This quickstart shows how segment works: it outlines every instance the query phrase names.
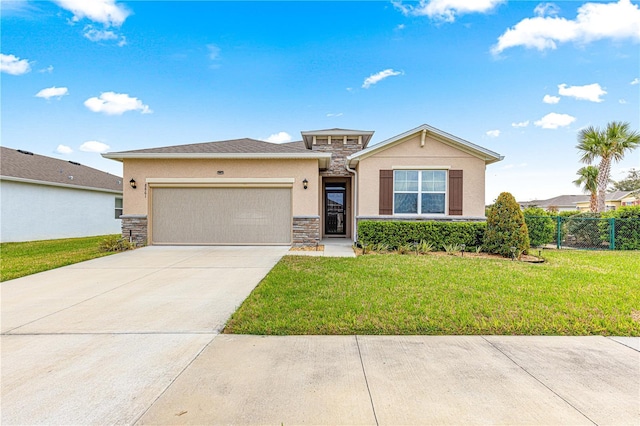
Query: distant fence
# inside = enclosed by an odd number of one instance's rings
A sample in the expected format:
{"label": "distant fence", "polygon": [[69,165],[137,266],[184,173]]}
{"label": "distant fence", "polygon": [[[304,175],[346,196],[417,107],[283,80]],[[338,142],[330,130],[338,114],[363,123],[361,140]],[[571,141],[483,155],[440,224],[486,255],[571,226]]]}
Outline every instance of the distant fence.
{"label": "distant fence", "polygon": [[566,248],[600,250],[640,250],[640,219],[634,218],[594,218],[570,216],[566,217],[558,216],[525,216],[525,221],[529,230],[530,243],[532,247],[541,247],[552,245],[559,249]]}

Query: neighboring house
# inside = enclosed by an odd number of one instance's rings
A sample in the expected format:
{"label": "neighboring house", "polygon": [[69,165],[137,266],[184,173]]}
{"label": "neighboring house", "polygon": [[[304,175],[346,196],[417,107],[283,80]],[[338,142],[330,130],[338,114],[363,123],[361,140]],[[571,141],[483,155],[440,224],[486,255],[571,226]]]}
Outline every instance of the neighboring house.
{"label": "neighboring house", "polygon": [[250,139],[242,139],[109,153],[103,157],[123,162],[125,180],[131,180],[135,187],[125,184],[124,195],[123,235],[132,237],[140,244],[276,244],[313,245],[327,237],[355,238],[357,221],[365,219],[388,220],[484,220],[485,166],[503,159],[498,154],[427,125],[426,124],[369,147],[372,131],[336,129],[301,132],[303,141],[277,144]]}
{"label": "neighboring house", "polygon": [[120,232],[121,224],[118,218],[122,211],[122,178],[74,162],[61,160],[39,155],[26,151],[0,147],[0,203],[1,217],[0,240],[4,242],[15,242],[112,234]]}
{"label": "neighboring house", "polygon": [[[615,210],[620,207],[625,206],[629,206],[640,205],[640,197],[632,195],[635,191],[616,191],[614,192],[606,193],[605,198],[605,211]],[[582,212],[586,211],[590,211],[590,205],[589,200],[585,201],[581,201],[576,203],[577,208]]]}
{"label": "neighboring house", "polygon": [[535,200],[524,202],[519,202],[522,209],[529,207],[538,207],[548,211],[560,212],[565,211],[575,211],[578,209],[575,204],[586,202],[587,204],[587,209],[589,209],[590,195],[562,195],[551,198],[542,200]]}

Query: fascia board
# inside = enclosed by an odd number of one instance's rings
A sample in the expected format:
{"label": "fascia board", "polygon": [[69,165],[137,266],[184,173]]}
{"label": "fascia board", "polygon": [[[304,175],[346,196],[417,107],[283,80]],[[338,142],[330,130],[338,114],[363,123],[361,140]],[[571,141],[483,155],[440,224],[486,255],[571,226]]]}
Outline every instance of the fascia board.
{"label": "fascia board", "polygon": [[67,184],[52,182],[37,180],[21,178],[9,176],[0,176],[0,180],[10,181],[33,184],[38,185],[58,187],[73,189],[85,190],[98,192],[102,192],[114,194],[122,195],[123,191],[112,190],[104,188],[89,187],[85,186]]}
{"label": "fascia board", "polygon": [[434,137],[439,141],[456,148],[485,161],[487,165],[504,159],[504,157],[494,152],[454,136],[425,124],[386,140],[347,157],[347,161],[356,163],[361,160],[373,155],[378,151],[386,149],[403,142],[408,138],[424,130],[428,132],[430,136]]}

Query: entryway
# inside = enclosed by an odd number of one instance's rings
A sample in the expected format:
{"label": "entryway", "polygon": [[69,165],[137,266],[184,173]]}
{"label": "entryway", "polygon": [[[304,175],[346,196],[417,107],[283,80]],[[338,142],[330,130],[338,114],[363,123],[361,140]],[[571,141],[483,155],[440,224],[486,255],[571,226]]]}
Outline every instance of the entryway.
{"label": "entryway", "polygon": [[325,237],[347,237],[349,230],[349,216],[348,218],[349,192],[348,183],[346,180],[338,181],[331,180],[324,181],[324,195],[323,199],[324,209],[324,231],[323,233]]}

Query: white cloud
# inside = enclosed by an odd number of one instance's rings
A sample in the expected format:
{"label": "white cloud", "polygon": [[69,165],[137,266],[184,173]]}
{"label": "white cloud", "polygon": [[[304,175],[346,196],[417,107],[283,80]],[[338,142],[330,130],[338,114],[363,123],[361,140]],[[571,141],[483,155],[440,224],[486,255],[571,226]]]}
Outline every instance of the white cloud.
{"label": "white cloud", "polygon": [[83,36],[91,41],[96,42],[106,41],[113,40],[118,40],[118,46],[122,47],[122,46],[126,45],[126,38],[123,36],[118,34],[111,30],[101,29],[96,29],[91,25],[87,25],[84,29]]}
{"label": "white cloud", "polygon": [[537,5],[534,10],[534,14],[541,17],[546,16],[555,16],[559,14],[560,10],[556,4],[552,3],[542,3]]}
{"label": "white cloud", "polygon": [[490,137],[494,138],[498,137],[501,133],[501,131],[496,129],[497,130],[491,130],[486,132],[486,135]]}
{"label": "white cloud", "polygon": [[110,146],[101,142],[97,141],[85,141],[79,148],[81,151],[88,152],[103,153],[108,151],[110,147]]}
{"label": "white cloud", "polygon": [[405,24],[400,24],[398,25],[397,25],[395,29],[397,30],[401,30],[405,29]]}
{"label": "white cloud", "polygon": [[619,104],[627,104],[628,102],[624,99],[619,99]]}
{"label": "white cloud", "polygon": [[214,44],[208,44],[207,47],[209,54],[209,59],[214,60],[218,59],[221,49],[217,46]]}
{"label": "white cloud", "polygon": [[528,126],[530,122],[528,121],[530,120],[525,120],[527,121],[519,122],[514,122],[510,125],[513,127],[518,128],[523,128]]}
{"label": "white cloud", "polygon": [[267,142],[278,143],[290,142],[292,138],[289,134],[283,131],[278,133],[270,135],[266,140]]}
{"label": "white cloud", "polygon": [[559,43],[574,42],[583,44],[602,39],[611,39],[615,40],[630,39],[636,42],[640,41],[640,8],[629,0],[620,0],[616,3],[585,3],[578,10],[578,14],[575,20],[552,16],[539,16],[522,20],[499,37],[497,43],[492,49],[492,54],[498,54],[509,48],[520,46],[537,49],[541,51],[548,49],[556,49]]}
{"label": "white cloud", "polygon": [[393,2],[394,6],[406,15],[421,16],[427,16],[430,18],[440,20],[447,22],[454,22],[458,15],[473,13],[485,13],[490,11],[506,0],[420,0],[417,5],[406,5],[399,1]]}
{"label": "white cloud", "polygon": [[326,116],[329,117],[339,117],[343,115],[343,113],[341,112],[339,113],[327,113]]}
{"label": "white cloud", "polygon": [[543,98],[543,102],[549,104],[558,104],[561,98],[556,96],[546,95]]}
{"label": "white cloud", "polygon": [[396,71],[392,69],[386,69],[370,76],[365,79],[362,85],[362,88],[368,89],[368,88],[386,78],[403,74],[401,71]]}
{"label": "white cloud", "polygon": [[59,144],[55,151],[55,152],[61,154],[71,154],[73,151],[74,150],[70,147],[65,145]]}
{"label": "white cloud", "polygon": [[53,72],[54,68],[52,65],[49,65],[48,67],[41,69],[37,72],[43,73],[47,73],[51,74]]}
{"label": "white cloud", "polygon": [[535,125],[544,129],[556,129],[559,127],[565,127],[569,125],[574,122],[576,118],[572,116],[567,114],[549,113],[543,117],[539,120],[534,122],[534,126]]}
{"label": "white cloud", "polygon": [[130,14],[130,12],[124,5],[115,3],[115,0],[54,0],[59,6],[73,13],[72,21],[77,22],[85,18],[95,22],[101,23],[107,27],[113,26],[117,27],[121,26]]}
{"label": "white cloud", "polygon": [[27,73],[32,70],[29,61],[25,59],[21,59],[13,55],[0,54],[0,72],[4,72],[13,75],[21,75]]}
{"label": "white cloud", "polygon": [[135,97],[131,97],[127,94],[123,94],[111,92],[104,92],[98,97],[93,97],[86,100],[84,104],[87,108],[94,112],[101,112],[110,115],[120,115],[128,111],[139,111],[143,114],[148,114],[153,112],[148,105],[143,104],[142,101]]}
{"label": "white cloud", "polygon": [[638,78],[636,78],[630,82],[630,85],[636,85],[640,84],[640,79]]}
{"label": "white cloud", "polygon": [[585,100],[593,102],[600,102],[604,101],[600,97],[608,93],[597,83],[581,86],[567,86],[566,84],[562,84],[558,85],[559,93],[562,96],[572,97],[578,100]]}
{"label": "white cloud", "polygon": [[35,96],[49,100],[53,97],[60,99],[63,95],[64,96],[68,94],[68,88],[64,87],[59,87],[55,87],[46,88],[39,91]]}

